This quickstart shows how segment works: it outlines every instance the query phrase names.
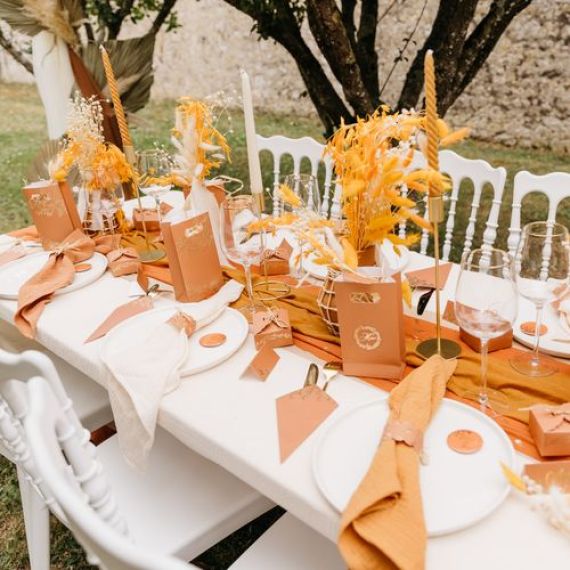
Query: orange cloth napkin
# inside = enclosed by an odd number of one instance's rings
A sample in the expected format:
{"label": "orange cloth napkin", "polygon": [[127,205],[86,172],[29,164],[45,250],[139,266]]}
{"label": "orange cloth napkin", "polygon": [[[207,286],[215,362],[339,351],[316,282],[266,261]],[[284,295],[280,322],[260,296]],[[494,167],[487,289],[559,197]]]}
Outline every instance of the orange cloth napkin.
{"label": "orange cloth napkin", "polygon": [[55,291],[68,285],[73,281],[75,274],[74,263],[84,261],[92,256],[95,246],[94,242],[79,230],[74,230],[50,255],[47,262],[40,271],[31,277],[21,288],[18,295],[18,307],[13,321],[23,335],[31,339],[35,338],[37,322],[46,305],[50,302]]}
{"label": "orange cloth napkin", "polygon": [[[342,517],[338,545],[348,567],[354,570],[376,570],[385,569],[420,570],[424,568],[427,537],[422,504],[419,476],[420,456],[417,450],[406,443],[385,438],[380,444],[368,472],[354,494]],[[389,401],[390,413],[388,424],[395,426],[394,421],[410,424],[423,434],[438,407],[445,393],[447,382],[455,370],[456,361],[443,359],[436,354],[410,374],[391,392]]]}

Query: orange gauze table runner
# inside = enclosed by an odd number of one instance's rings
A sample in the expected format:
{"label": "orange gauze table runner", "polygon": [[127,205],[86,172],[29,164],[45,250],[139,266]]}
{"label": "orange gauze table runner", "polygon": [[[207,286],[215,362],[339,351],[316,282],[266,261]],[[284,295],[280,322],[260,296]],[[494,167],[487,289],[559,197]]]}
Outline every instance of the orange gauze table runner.
{"label": "orange gauze table runner", "polygon": [[[552,360],[558,371],[551,376],[537,380],[517,373],[510,365],[509,360],[520,352],[516,347],[490,353],[489,359],[488,382],[490,387],[501,390],[510,400],[513,410],[506,415],[495,419],[511,437],[517,450],[536,458],[540,458],[528,429],[528,412],[522,409],[537,403],[558,404],[570,401],[570,365]],[[314,285],[293,289],[291,298],[274,301],[275,305],[284,307],[289,311],[295,345],[323,360],[340,360],[341,352],[338,338],[330,334],[319,314],[316,299],[319,288]],[[480,356],[460,340],[458,332],[444,327],[443,335],[460,343],[462,350],[455,373],[448,384],[446,396],[477,408],[478,404],[460,397],[467,391],[478,387],[480,380]],[[422,340],[435,336],[435,325],[418,319],[405,317],[407,354],[406,358],[407,368],[406,375],[423,361],[414,352],[416,344]],[[145,264],[143,271],[149,277],[172,284],[167,261],[162,260],[156,264]],[[360,378],[365,382],[390,392],[397,383],[390,380],[371,378]],[[32,226],[9,234],[17,237],[36,237]],[[243,282],[243,273],[229,268],[225,275]],[[281,279],[293,283],[292,278],[275,276],[271,279]],[[234,306],[239,306],[246,302],[244,295]],[[126,238],[125,242],[132,246],[134,240]]]}

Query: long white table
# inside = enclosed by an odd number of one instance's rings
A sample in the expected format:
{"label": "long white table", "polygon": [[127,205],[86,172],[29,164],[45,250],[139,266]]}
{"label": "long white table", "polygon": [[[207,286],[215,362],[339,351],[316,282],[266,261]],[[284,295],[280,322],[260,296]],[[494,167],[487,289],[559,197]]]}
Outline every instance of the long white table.
{"label": "long white table", "polygon": [[[330,507],[317,488],[311,470],[312,449],[327,423],[353,406],[386,396],[383,392],[354,378],[340,377],[332,382],[329,391],[339,404],[338,408],[320,428],[300,446],[284,464],[279,463],[274,399],[301,386],[309,363],[317,359],[294,347],[278,350],[281,358],[276,368],[266,382],[239,379],[240,375],[255,353],[252,339],[248,338],[240,350],[228,360],[214,369],[186,378],[178,390],[164,398],[160,409],[159,424],[189,447],[225,468],[282,506],[308,525],[331,540],[336,539],[340,516]],[[540,514],[531,510],[523,497],[511,493],[505,503],[487,519],[464,531],[428,540],[428,566],[430,570],[508,569],[565,568],[570,562],[570,540],[550,527]],[[83,344],[84,340],[111,310],[129,300],[128,294],[131,278],[114,278],[107,274],[94,284],[69,294],[55,297],[40,317],[37,341],[85,374],[85,382],[94,381],[105,386],[105,370],[98,356],[104,340]],[[12,321],[16,308],[16,301],[0,300],[0,318]],[[413,254],[410,268],[417,268],[429,264],[429,259]],[[457,272],[455,267],[447,283],[444,301],[454,289]],[[173,303],[172,299],[162,298],[156,304]]]}

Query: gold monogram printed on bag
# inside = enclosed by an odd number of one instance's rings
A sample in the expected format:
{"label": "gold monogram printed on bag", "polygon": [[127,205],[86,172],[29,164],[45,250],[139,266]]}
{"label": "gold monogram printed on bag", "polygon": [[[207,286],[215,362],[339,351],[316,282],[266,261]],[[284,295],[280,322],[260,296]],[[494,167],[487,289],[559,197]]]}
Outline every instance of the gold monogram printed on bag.
{"label": "gold monogram printed on bag", "polygon": [[378,330],[372,326],[362,325],[355,329],[354,334],[354,340],[361,349],[369,351],[374,350],[380,346],[382,339]]}

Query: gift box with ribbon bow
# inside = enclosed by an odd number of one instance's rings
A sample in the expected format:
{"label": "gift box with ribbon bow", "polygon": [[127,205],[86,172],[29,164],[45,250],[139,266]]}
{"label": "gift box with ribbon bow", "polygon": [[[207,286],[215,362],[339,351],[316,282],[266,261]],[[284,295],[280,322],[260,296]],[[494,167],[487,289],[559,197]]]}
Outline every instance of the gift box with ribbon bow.
{"label": "gift box with ribbon bow", "polygon": [[280,245],[275,249],[267,249],[263,251],[261,259],[261,269],[264,274],[266,269],[267,276],[278,275],[285,275],[289,274],[290,266],[290,259],[293,249],[286,239],[283,239]]}
{"label": "gift box with ribbon bow", "polygon": [[570,403],[566,403],[558,406],[542,405],[537,405],[530,408],[529,413],[529,427],[531,434],[540,453],[543,457],[562,456],[570,455]]}
{"label": "gift box with ribbon bow", "polygon": [[293,344],[292,333],[288,313],[286,309],[280,308],[271,308],[255,312],[253,316],[253,332],[256,349],[259,350],[265,346],[269,346],[273,348],[278,347],[288,346]]}
{"label": "gift box with ribbon bow", "polygon": [[140,265],[139,255],[135,249],[131,247],[114,249],[107,254],[108,266],[114,277],[118,277],[131,274],[137,273]]}

